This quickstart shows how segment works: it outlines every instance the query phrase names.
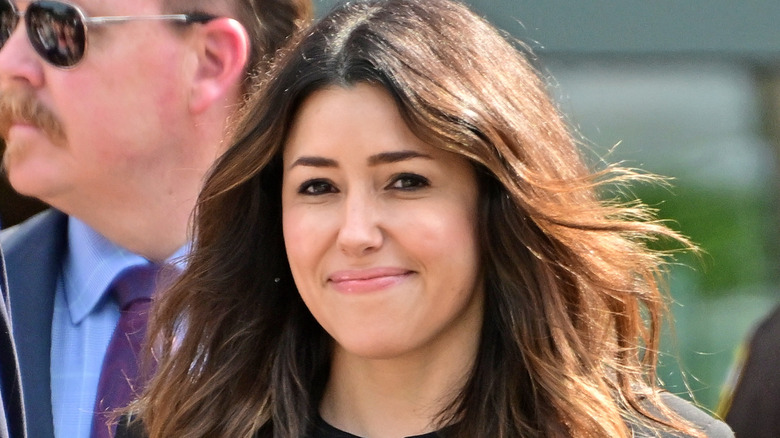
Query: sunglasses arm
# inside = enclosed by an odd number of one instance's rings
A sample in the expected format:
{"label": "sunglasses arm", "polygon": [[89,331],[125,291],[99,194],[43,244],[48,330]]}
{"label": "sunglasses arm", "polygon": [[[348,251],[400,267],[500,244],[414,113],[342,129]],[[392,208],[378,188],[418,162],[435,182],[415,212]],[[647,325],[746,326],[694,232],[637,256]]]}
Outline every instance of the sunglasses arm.
{"label": "sunglasses arm", "polygon": [[84,19],[85,24],[96,24],[94,25],[117,23],[140,20],[172,21],[176,21],[186,23],[204,23],[213,19],[217,16],[201,13],[196,13],[192,14],[179,14],[157,15],[125,16],[86,17]]}

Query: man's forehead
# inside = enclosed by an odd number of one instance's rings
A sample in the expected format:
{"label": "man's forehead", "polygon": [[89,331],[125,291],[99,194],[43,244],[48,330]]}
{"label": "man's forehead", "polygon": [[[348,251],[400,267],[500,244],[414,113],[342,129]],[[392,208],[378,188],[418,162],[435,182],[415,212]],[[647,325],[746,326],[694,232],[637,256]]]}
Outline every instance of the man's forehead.
{"label": "man's forehead", "polygon": [[[105,13],[115,11],[125,11],[135,9],[148,8],[151,6],[160,6],[164,0],[71,0],[55,0],[64,3],[74,5],[89,15],[94,15],[97,13]],[[22,11],[26,10],[30,3],[32,3],[36,0],[10,0],[14,2],[18,10]]]}
{"label": "man's forehead", "polygon": [[[133,0],[128,2],[125,0],[55,0],[62,3],[71,4],[80,8],[89,8],[93,7],[100,8],[109,8],[119,6],[125,3],[136,4],[158,3],[163,0]],[[32,3],[36,0],[10,0],[16,5],[19,10],[26,10],[30,3]]]}

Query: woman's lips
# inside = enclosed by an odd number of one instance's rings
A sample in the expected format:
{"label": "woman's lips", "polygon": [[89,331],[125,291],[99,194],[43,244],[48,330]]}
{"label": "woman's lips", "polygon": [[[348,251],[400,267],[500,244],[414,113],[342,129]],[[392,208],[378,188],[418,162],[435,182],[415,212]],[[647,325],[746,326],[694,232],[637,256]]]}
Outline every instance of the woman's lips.
{"label": "woman's lips", "polygon": [[414,272],[407,270],[408,269],[382,267],[384,268],[376,268],[356,270],[344,270],[335,272],[328,277],[328,281],[334,289],[342,293],[355,294],[374,292],[386,289],[402,282]]}

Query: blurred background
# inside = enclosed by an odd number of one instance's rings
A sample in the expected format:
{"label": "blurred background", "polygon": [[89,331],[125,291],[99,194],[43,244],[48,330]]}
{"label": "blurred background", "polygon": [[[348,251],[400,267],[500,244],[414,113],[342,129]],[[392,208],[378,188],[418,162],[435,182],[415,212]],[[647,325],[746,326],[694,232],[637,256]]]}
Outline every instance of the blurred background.
{"label": "blurred background", "polygon": [[[674,336],[667,332],[660,372],[667,388],[676,393],[687,393],[686,382],[697,402],[714,411],[737,350],[755,325],[780,299],[780,223],[778,158],[780,151],[780,0],[583,0],[471,0],[466,2],[505,32],[527,45],[537,57],[536,64],[550,77],[550,89],[571,124],[599,156],[673,178],[672,188],[638,187],[634,193],[659,210],[660,217],[673,220],[673,226],[697,242],[705,250],[702,258],[683,257],[671,273],[670,287],[673,300]],[[315,0],[321,15],[337,1]]]}
{"label": "blurred background", "polygon": [[[714,410],[736,352],[758,320],[780,302],[780,208],[778,204],[780,131],[780,1],[774,0],[596,0],[576,1],[551,0],[473,0],[466,2],[500,28],[527,45],[537,57],[536,63],[550,79],[550,92],[587,145],[610,162],[623,161],[627,165],[674,178],[672,188],[638,187],[635,193],[704,249],[702,258],[683,257],[671,273],[670,287],[673,300],[674,335],[667,333],[660,373],[668,389],[687,397],[688,390],[702,406]],[[3,227],[12,226],[45,206],[14,194],[0,177],[0,217]],[[320,15],[329,9],[337,0],[314,0]]]}

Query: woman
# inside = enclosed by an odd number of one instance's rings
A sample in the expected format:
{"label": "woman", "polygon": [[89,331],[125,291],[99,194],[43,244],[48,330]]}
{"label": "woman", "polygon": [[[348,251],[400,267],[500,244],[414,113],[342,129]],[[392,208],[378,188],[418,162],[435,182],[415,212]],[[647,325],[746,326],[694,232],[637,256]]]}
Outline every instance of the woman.
{"label": "woman", "polygon": [[658,283],[664,268],[664,255],[645,246],[652,239],[672,239],[687,247],[685,240],[653,219],[643,207],[599,200],[599,195],[629,181],[648,178],[614,166],[592,174],[527,59],[484,21],[460,4],[444,0],[366,1],[339,7],[299,38],[251,100],[234,132],[235,142],[207,181],[198,207],[193,251],[188,270],[158,304],[152,332],[159,360],[156,376],[137,408],[150,437],[390,437],[413,436],[482,437],[731,436],[727,427],[675,397],[661,394],[653,378],[663,302]]}

